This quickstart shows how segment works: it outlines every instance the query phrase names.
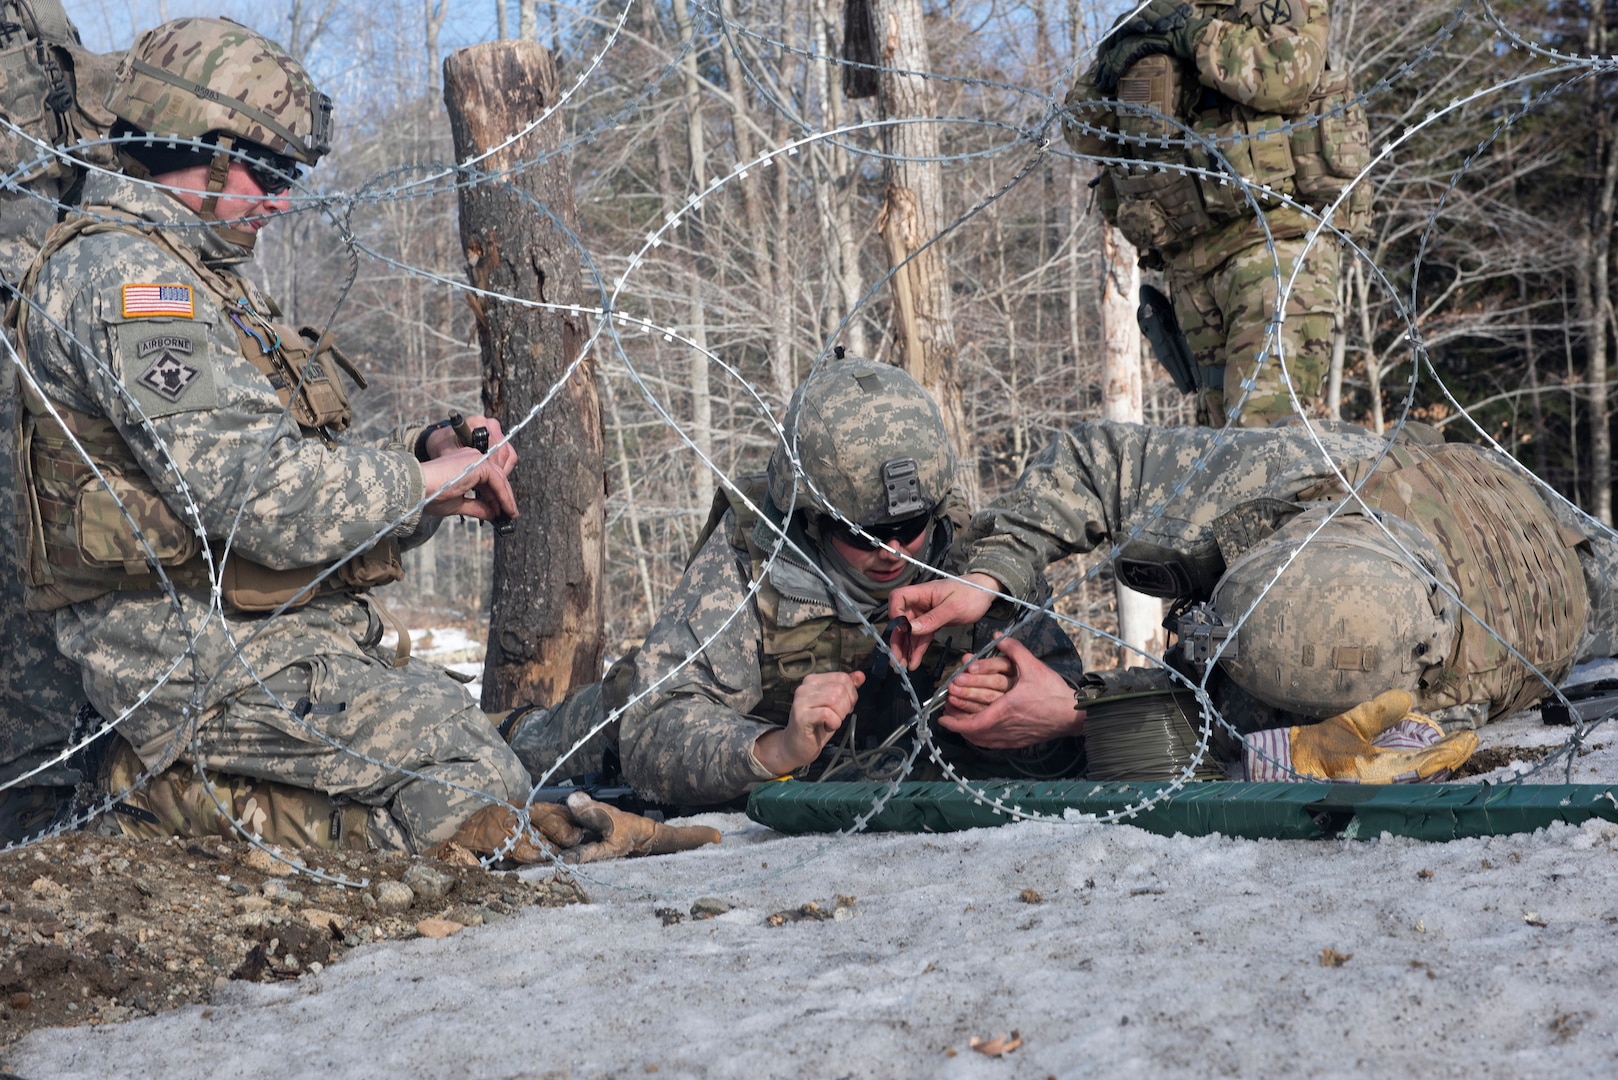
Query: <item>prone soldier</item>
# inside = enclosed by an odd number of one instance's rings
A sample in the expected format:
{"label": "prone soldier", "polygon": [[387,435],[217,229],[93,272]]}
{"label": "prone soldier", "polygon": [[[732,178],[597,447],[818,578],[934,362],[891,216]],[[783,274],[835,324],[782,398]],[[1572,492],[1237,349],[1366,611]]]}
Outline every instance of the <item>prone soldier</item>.
{"label": "prone soldier", "polygon": [[[1337,308],[1340,246],[1328,231],[1309,237],[1317,218],[1299,207],[1322,209],[1334,203],[1369,161],[1368,128],[1347,74],[1333,71],[1327,59],[1328,0],[1154,0],[1114,29],[1067,96],[1066,137],[1076,151],[1107,160],[1096,182],[1102,214],[1142,251],[1142,265],[1163,269],[1195,368],[1182,371],[1174,350],[1166,356],[1161,338],[1176,336],[1160,310],[1141,309],[1155,349],[1182,389],[1195,386],[1199,424],[1258,427],[1298,412],[1286,388],[1288,379],[1307,414],[1318,412]],[[1369,187],[1354,185],[1333,221],[1346,234],[1362,231],[1369,219]],[[1272,328],[1281,287],[1290,283],[1282,320]]]}
{"label": "prone soldier", "polygon": [[[1229,433],[1093,422],[1057,438],[1033,461],[1015,489],[977,515],[962,554],[963,580],[922,583],[895,592],[891,607],[910,619],[910,636],[894,645],[908,660],[920,655],[933,631],[979,617],[998,592],[1034,595],[1034,577],[1050,560],[1110,542],[1121,544],[1115,571],[1133,589],[1198,607],[1179,623],[1182,645],[1204,627],[1201,653],[1251,706],[1243,748],[1249,777],[1383,780],[1433,777],[1467,758],[1476,743],[1469,730],[1440,738],[1432,727],[1412,745],[1373,744],[1380,732],[1406,721],[1409,709],[1441,710],[1474,723],[1528,707],[1550,694],[1578,661],[1618,654],[1618,539],[1542,488],[1507,457],[1481,447],[1415,438],[1416,424],[1392,442],[1361,428],[1335,422]],[[972,741],[997,746],[1083,731],[1084,714],[1013,644],[978,677],[963,675],[963,691],[977,683],[993,703],[955,728]]]}
{"label": "prone soldier", "polygon": [[[759,782],[787,775],[849,779],[887,778],[898,773],[910,750],[909,722],[964,653],[982,646],[1010,623],[1011,610],[985,613],[917,658],[907,688],[876,644],[889,623],[888,598],[897,587],[933,577],[932,567],[952,566],[956,529],[966,521],[965,507],[952,490],[956,460],[936,404],[902,369],[859,359],[830,361],[795,392],[783,426],[795,453],[778,444],[765,475],[741,484],[745,499],[724,493],[716,501],[705,535],[636,657],[631,689],[637,697],[621,720],[620,750],[625,778],[639,791],[664,802],[696,806],[722,804],[745,794]],[[965,775],[1069,776],[1082,768],[1082,745],[1072,738],[1039,742],[1011,752],[983,751],[942,732],[942,758]],[[1040,618],[1017,633],[1024,645],[1070,679],[1082,674],[1074,647],[1053,620]],[[950,715],[965,715],[976,706],[958,702]],[[1036,573],[1029,588],[1049,591]]]}

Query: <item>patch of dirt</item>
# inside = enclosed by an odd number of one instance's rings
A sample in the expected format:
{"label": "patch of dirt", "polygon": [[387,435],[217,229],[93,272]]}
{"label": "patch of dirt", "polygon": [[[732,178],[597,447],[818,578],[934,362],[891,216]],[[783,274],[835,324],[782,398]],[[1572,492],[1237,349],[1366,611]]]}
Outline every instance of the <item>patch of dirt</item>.
{"label": "patch of dirt", "polygon": [[343,887],[296,872],[248,844],[213,838],[140,842],[79,832],[0,855],[0,1048],[37,1028],[109,1023],[209,1000],[215,988],[233,979],[282,982],[318,972],[361,944],[451,933],[508,917],[523,907],[589,902],[582,890],[567,878],[528,882],[506,873],[399,855],[310,851],[295,853],[305,865],[369,884],[364,888]]}
{"label": "patch of dirt", "polygon": [[1520,747],[1501,746],[1477,750],[1466,762],[1454,770],[1452,778],[1457,780],[1484,774],[1517,762],[1530,763],[1541,761],[1557,748],[1552,746]]}

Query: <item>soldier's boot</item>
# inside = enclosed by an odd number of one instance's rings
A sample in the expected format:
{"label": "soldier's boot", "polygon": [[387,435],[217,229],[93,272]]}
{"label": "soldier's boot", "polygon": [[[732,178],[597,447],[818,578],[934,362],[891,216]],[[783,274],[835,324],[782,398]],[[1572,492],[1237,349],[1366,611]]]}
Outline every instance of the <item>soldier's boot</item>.
{"label": "soldier's boot", "polygon": [[[137,839],[214,836],[236,838],[238,828],[269,843],[291,848],[367,850],[371,808],[316,791],[273,782],[207,771],[201,778],[191,766],[177,764],[149,778],[141,788],[127,791],[112,809],[124,835]],[[146,770],[129,744],[120,739],[108,770],[107,788],[113,795],[133,787]]]}
{"label": "soldier's boot", "polygon": [[74,793],[72,788],[46,785],[18,785],[0,792],[0,843],[12,844],[40,835],[71,811]]}

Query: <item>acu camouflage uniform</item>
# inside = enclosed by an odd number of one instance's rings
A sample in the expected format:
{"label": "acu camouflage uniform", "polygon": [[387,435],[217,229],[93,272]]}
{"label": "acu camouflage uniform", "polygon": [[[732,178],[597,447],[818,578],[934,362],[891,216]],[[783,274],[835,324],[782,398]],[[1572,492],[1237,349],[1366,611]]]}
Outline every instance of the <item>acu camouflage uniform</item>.
{"label": "acu camouflage uniform", "polygon": [[[1105,167],[1097,182],[1102,213],[1143,253],[1143,265],[1164,270],[1177,316],[1198,366],[1198,422],[1259,427],[1297,412],[1282,377],[1278,348],[1298,400],[1310,416],[1318,413],[1337,311],[1340,244],[1327,232],[1308,245],[1304,239],[1317,220],[1260,189],[1259,184],[1317,210],[1330,204],[1369,161],[1367,128],[1348,76],[1331,71],[1327,59],[1329,16],[1326,0],[1220,0],[1190,5],[1196,17],[1212,19],[1197,39],[1190,64],[1162,54],[1143,57],[1123,74],[1114,99],[1105,99],[1094,83],[1094,70],[1079,79],[1067,98],[1066,135],[1073,148],[1086,155],[1126,160]],[[1369,219],[1369,190],[1362,181],[1333,219],[1346,234],[1361,231]],[[1293,283],[1275,339],[1259,363],[1278,294],[1278,283]],[[1224,162],[1188,136],[1180,124],[1213,143]],[[1262,220],[1231,173],[1239,174],[1262,209]],[[1248,381],[1252,384],[1238,416],[1230,416]],[[1154,169],[1159,163],[1203,172]],[[1141,109],[1176,118],[1172,124]]]}
{"label": "acu camouflage uniform", "polygon": [[[22,131],[0,126],[0,175],[9,179],[0,192],[0,307],[10,301],[13,287],[35,256],[66,200],[73,198],[80,170],[40,149],[29,137],[57,147],[104,134],[112,119],[101,107],[112,68],[110,60],[85,51],[58,0],[31,0],[26,10],[14,0],[0,0],[0,117]],[[7,644],[7,662],[0,666],[0,843],[20,839],[47,823],[83,777],[70,761],[52,762],[66,753],[77,706],[83,696],[77,668],[59,653],[49,617],[25,611],[18,542],[23,530],[16,518],[13,498],[0,499],[0,636]],[[13,475],[14,406],[10,373],[0,377],[0,477]],[[79,151],[104,167],[114,164],[109,148]],[[3,352],[9,369],[10,347]]]}
{"label": "acu camouflage uniform", "polygon": [[[1549,692],[1543,682],[1479,625],[1486,622],[1555,684],[1579,661],[1618,653],[1618,544],[1611,535],[1581,532],[1573,512],[1540,496],[1512,462],[1493,452],[1464,444],[1389,442],[1367,430],[1339,423],[1313,425],[1325,456],[1303,426],[1231,434],[1097,422],[1081,425],[1042,450],[1014,489],[974,518],[962,562],[999,580],[1015,596],[1037,588],[1037,572],[1055,558],[1128,537],[1116,566],[1120,579],[1142,592],[1179,599],[1207,600],[1228,568],[1298,515],[1345,496],[1335,466],[1386,521],[1427,537],[1441,563],[1432,570],[1476,616],[1459,613],[1448,654],[1410,656],[1417,708],[1436,710],[1477,703],[1492,717],[1527,707]],[[1337,641],[1285,641],[1270,647],[1299,650],[1298,667],[1316,669],[1324,682],[1343,664],[1357,671],[1369,650],[1390,645],[1377,637],[1398,613],[1369,611]],[[1303,594],[1330,583],[1310,579],[1307,547],[1296,560]]]}
{"label": "acu camouflage uniform", "polygon": [[[765,566],[778,534],[741,503],[732,501],[691,561],[636,657],[632,690],[647,694],[622,717],[621,748],[624,775],[636,790],[662,801],[690,806],[719,804],[746,794],[756,783],[775,778],[760,767],[751,749],[761,734],[786,723],[798,685],[811,673],[866,671],[852,725],[856,745],[863,749],[881,740],[914,716],[912,701],[845,597],[834,594],[798,552],[816,555],[819,549],[795,513],[788,534],[796,549],[785,546],[766,571]],[[1009,754],[975,748],[934,723],[932,734],[952,766],[970,776],[1070,775],[1080,768],[1083,754],[1077,740],[1061,740]],[[910,679],[918,701],[924,701],[952,674],[963,652],[976,650],[1012,623],[1008,609],[936,641]],[[1024,625],[1014,636],[1074,683],[1083,673],[1072,642],[1048,616]],[[953,570],[952,540],[966,509],[952,496],[935,511],[930,540],[919,561]],[[764,491],[763,477],[754,477],[747,495],[779,526],[783,516]],[[819,775],[844,735],[840,731],[805,776]],[[886,630],[885,602],[868,619],[879,633]],[[925,754],[910,775],[918,780],[933,777]],[[1049,590],[1035,574],[1029,588]]]}
{"label": "acu camouflage uniform", "polygon": [[[153,770],[194,759],[186,741],[197,732],[195,761],[228,776],[215,784],[227,803],[265,825],[278,815],[300,819],[290,833],[324,844],[368,843],[411,851],[444,839],[486,799],[521,799],[528,777],[461,684],[444,671],[380,648],[385,620],[365,589],[396,575],[398,546],[431,534],[421,526],[422,471],[412,451],[419,428],[372,448],[347,444],[336,435],[349,417],[330,350],[314,356],[300,332],[269,322],[278,310],[234,269],[248,254],[167,194],[99,173],[86,182],[83,213],[69,219],[65,242],[37,266],[24,322],[25,361],[44,397],[28,394],[20,459],[32,507],[29,604],[54,611],[61,652],[81,667],[89,700],[107,718],[129,713],[117,728],[140,765]],[[146,552],[44,407],[48,399],[102,469],[179,591],[171,600],[148,567]],[[175,803],[209,801],[181,785],[141,812],[158,829],[185,819]],[[217,559],[228,536],[233,546],[222,576],[224,612],[213,612],[198,534]],[[281,616],[266,611],[355,549],[368,549]],[[328,797],[265,814],[266,802],[308,788]],[[114,778],[137,772],[126,753]]]}

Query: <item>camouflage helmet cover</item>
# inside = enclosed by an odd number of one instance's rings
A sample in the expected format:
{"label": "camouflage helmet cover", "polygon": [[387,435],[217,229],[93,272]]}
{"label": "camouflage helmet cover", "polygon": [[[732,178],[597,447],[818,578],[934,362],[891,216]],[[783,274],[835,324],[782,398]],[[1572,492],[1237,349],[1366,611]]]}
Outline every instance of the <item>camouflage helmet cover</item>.
{"label": "camouflage helmet cover", "polygon": [[[862,527],[897,521],[936,509],[952,486],[957,460],[937,404],[907,372],[890,365],[851,358],[825,364],[792,395],[784,424],[786,445],[777,445],[768,466],[769,496],[780,509],[813,507],[827,513],[834,511]],[[787,449],[794,445],[808,485],[801,484]]]}
{"label": "camouflage helmet cover", "polygon": [[119,65],[105,105],[112,114],[145,133],[195,139],[216,131],[254,142],[312,167],[330,148],[332,99],[320,92],[303,66],[274,41],[228,19],[181,18],[145,31]]}
{"label": "camouflage helmet cover", "polygon": [[[1420,702],[1424,675],[1448,661],[1460,612],[1453,597],[1454,583],[1430,539],[1411,524],[1389,513],[1375,519],[1345,511],[1322,524],[1325,508],[1305,512],[1233,562],[1215,588],[1210,606],[1226,626],[1241,622],[1233,654],[1219,661],[1235,683],[1264,703],[1308,716],[1334,716],[1391,689],[1406,689]],[[1399,544],[1382,531],[1385,524]]]}

